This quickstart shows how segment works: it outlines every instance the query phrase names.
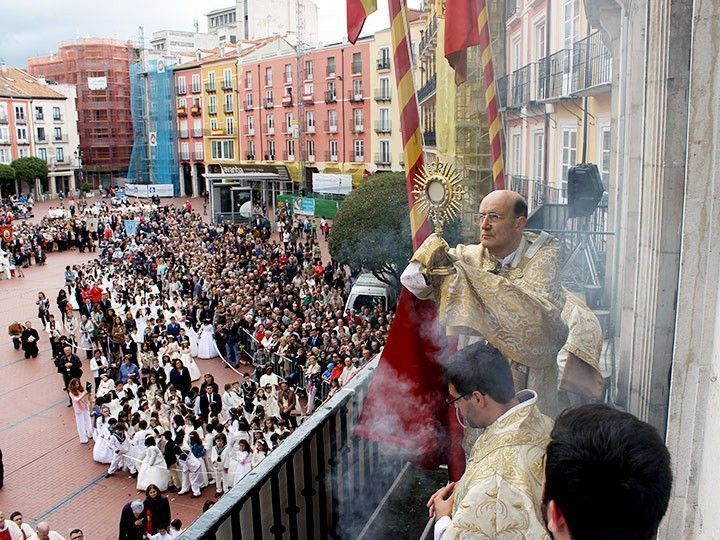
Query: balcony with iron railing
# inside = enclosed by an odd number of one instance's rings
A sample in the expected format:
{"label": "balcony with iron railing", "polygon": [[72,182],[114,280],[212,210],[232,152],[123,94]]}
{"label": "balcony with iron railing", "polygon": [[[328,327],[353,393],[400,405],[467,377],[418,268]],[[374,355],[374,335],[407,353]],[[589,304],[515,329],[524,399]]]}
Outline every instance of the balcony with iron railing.
{"label": "balcony with iron railing", "polygon": [[329,121],[325,121],[324,124],[324,131],[327,133],[337,133],[338,131],[338,127],[337,123],[332,123],[332,125]]}
{"label": "balcony with iron railing", "polygon": [[64,120],[64,116],[61,114],[53,114],[53,118],[52,116],[53,122],[63,122]]}
{"label": "balcony with iron railing", "polygon": [[388,56],[379,56],[377,59],[376,64],[377,70],[380,71],[389,70],[391,65],[390,62],[390,57]]}
{"label": "balcony with iron railing", "polygon": [[364,97],[363,95],[362,88],[358,89],[355,89],[347,91],[348,101],[353,102],[360,102],[364,101]]}
{"label": "balcony with iron railing", "polygon": [[267,126],[266,129],[265,133],[268,135],[274,135],[275,133],[275,127],[273,126]]}
{"label": "balcony with iron railing", "polygon": [[508,175],[508,188],[522,195],[527,201],[529,213],[533,211],[543,204],[548,203],[557,203],[563,200],[561,189],[556,188],[539,179],[532,179],[519,175]]}
{"label": "balcony with iron railing", "polygon": [[216,86],[215,82],[206,82],[205,84],[205,88],[206,92],[216,92],[217,89]]}
{"label": "balcony with iron railing", "polygon": [[37,114],[36,112],[35,116],[35,120],[38,121],[44,121],[44,114]]}
{"label": "balcony with iron railing", "polygon": [[375,153],[374,160],[375,165],[380,166],[390,166],[392,162],[391,153],[379,152]]}
{"label": "balcony with iron railing", "polygon": [[233,88],[232,80],[224,79],[222,83],[222,86],[223,90],[232,90]]}
{"label": "balcony with iron railing", "polygon": [[337,153],[333,153],[329,151],[325,151],[324,156],[325,163],[326,162],[338,162],[338,155]]}
{"label": "balcony with iron railing", "polygon": [[537,74],[537,101],[548,101],[571,97],[572,91],[572,66],[573,50],[569,49],[562,49],[547,57],[542,58],[538,61]]}
{"label": "balcony with iron railing", "polygon": [[244,132],[246,136],[253,136],[255,135],[255,131],[254,127],[246,127]]}
{"label": "balcony with iron railing", "polygon": [[531,63],[513,72],[509,79],[510,86],[507,98],[506,108],[521,108],[530,104],[531,100],[534,96],[532,91],[533,81],[533,76],[536,72],[537,66],[535,63]]}
{"label": "balcony with iron railing", "polygon": [[418,91],[417,94],[418,103],[421,104],[427,100],[431,97],[435,95],[436,91],[437,75],[433,74]]}
{"label": "balcony with iron railing", "polygon": [[179,133],[179,138],[184,139],[188,138],[189,137],[189,133],[188,130],[180,130]]}
{"label": "balcony with iron railing", "polygon": [[23,117],[24,118],[20,118],[16,117],[15,122],[17,124],[23,125],[27,124],[27,120]]}
{"label": "balcony with iron railing", "polygon": [[179,117],[183,117],[187,116],[187,114],[186,107],[178,107],[177,110],[177,114]]}
{"label": "balcony with iron railing", "polygon": [[295,156],[293,152],[293,154],[289,154],[288,151],[283,151],[283,153],[282,157],[283,161],[295,161]]}
{"label": "balcony with iron railing", "polygon": [[0,115],[0,124],[8,124],[9,120],[7,115]]}
{"label": "balcony with iron railing", "polygon": [[362,124],[353,124],[351,131],[353,133],[363,133],[364,131],[364,125]]}
{"label": "balcony with iron railing", "polygon": [[424,146],[429,147],[435,147],[436,145],[436,132],[434,131],[424,131],[423,134],[423,142]]}
{"label": "balcony with iron railing", "polygon": [[379,120],[375,122],[374,131],[377,133],[391,133],[391,124],[390,120],[382,121],[383,120]]}
{"label": "balcony with iron railing", "polygon": [[356,151],[350,151],[348,154],[348,162],[353,163],[363,163],[364,161],[364,154],[360,154],[355,152]]}
{"label": "balcony with iron railing", "polygon": [[273,108],[274,108],[274,104],[272,99],[265,98],[264,103],[264,108],[268,109]]}
{"label": "balcony with iron railing", "polygon": [[334,103],[337,101],[336,92],[334,91],[326,91],[325,93],[325,97],[324,99],[326,103]]}
{"label": "balcony with iron railing", "polygon": [[68,141],[68,134],[62,134],[60,135],[53,135],[53,141],[57,143],[67,143]]}
{"label": "balcony with iron railing", "polygon": [[433,15],[432,19],[424,31],[418,47],[418,53],[421,58],[427,53],[431,53],[432,51],[431,47],[437,44],[437,33],[438,29],[437,16]]}
{"label": "balcony with iron railing", "polygon": [[190,112],[192,116],[199,116],[201,113],[201,107],[196,105],[195,105],[190,108]]}
{"label": "balcony with iron railing", "polygon": [[386,101],[391,101],[392,97],[391,92],[389,88],[376,88],[374,94],[374,99],[379,102]]}
{"label": "balcony with iron railing", "polygon": [[584,95],[596,93],[607,89],[612,82],[612,59],[610,51],[603,43],[601,33],[597,31],[576,42],[573,49],[572,78],[572,91],[577,94]]}
{"label": "balcony with iron railing", "polygon": [[234,112],[234,105],[229,103],[225,103],[224,106],[224,111],[226,114],[230,114]]}
{"label": "balcony with iron railing", "polygon": [[282,98],[282,106],[285,107],[292,107],[293,105],[293,99],[292,95],[284,95]]}
{"label": "balcony with iron railing", "polygon": [[250,101],[245,100],[244,103],[244,109],[247,111],[252,111],[254,107],[253,108],[253,103]]}
{"label": "balcony with iron railing", "polygon": [[185,95],[187,92],[187,87],[185,86],[177,86],[176,89],[176,93],[179,95]]}
{"label": "balcony with iron railing", "polygon": [[190,153],[189,151],[187,152],[181,152],[180,155],[180,159],[183,160],[188,161],[190,158]]}
{"label": "balcony with iron railing", "polygon": [[303,104],[308,105],[314,105],[314,96],[311,92],[310,94],[304,94],[303,97]]}
{"label": "balcony with iron railing", "polygon": [[192,133],[193,138],[200,138],[203,136],[202,129],[194,129],[193,128]]}
{"label": "balcony with iron railing", "polygon": [[316,132],[316,128],[315,124],[311,124],[313,125],[307,125],[306,128],[306,133],[309,134],[315,134]]}
{"label": "balcony with iron railing", "polygon": [[195,151],[193,155],[194,156],[194,160],[198,161],[202,161],[204,159],[204,155],[202,151]]}
{"label": "balcony with iron railing", "polygon": [[198,85],[192,85],[191,88],[191,92],[195,94],[200,93],[201,91],[201,87],[198,83]]}

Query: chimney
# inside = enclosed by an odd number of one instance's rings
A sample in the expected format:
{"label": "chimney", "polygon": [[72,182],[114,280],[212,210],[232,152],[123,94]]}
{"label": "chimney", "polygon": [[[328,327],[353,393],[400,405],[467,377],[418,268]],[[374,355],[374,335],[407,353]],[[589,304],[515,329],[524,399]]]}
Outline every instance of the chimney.
{"label": "chimney", "polygon": [[8,69],[4,59],[0,59],[0,70],[3,74],[7,74],[8,73]]}

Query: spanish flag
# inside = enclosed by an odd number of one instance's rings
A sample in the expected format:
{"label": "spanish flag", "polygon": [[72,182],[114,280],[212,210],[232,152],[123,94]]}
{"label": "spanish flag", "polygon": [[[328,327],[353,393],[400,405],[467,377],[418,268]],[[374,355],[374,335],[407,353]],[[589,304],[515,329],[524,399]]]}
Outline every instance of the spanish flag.
{"label": "spanish flag", "polygon": [[366,19],[369,15],[377,10],[377,0],[346,0],[347,12],[347,28],[348,40],[353,44],[357,41]]}

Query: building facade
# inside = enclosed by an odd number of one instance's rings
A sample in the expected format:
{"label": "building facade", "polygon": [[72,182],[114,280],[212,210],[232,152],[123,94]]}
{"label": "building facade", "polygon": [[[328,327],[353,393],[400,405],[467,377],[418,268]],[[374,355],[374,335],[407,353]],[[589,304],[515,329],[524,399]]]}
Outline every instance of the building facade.
{"label": "building facade", "polygon": [[174,30],[161,30],[153,33],[149,48],[153,51],[174,57],[186,58],[188,55],[194,56],[198,50],[209,50],[216,49],[219,45],[219,36],[215,33],[204,33]]}
{"label": "building facade", "polygon": [[78,129],[78,120],[75,105],[75,88],[71,85],[48,85],[44,79],[38,79],[17,68],[9,68],[3,65],[0,69],[0,163],[8,164],[18,158],[34,156],[44,160],[48,165],[48,178],[31,185],[24,182],[16,187],[16,192],[31,193],[37,198],[57,196],[58,190],[66,193],[75,191],[81,162]]}
{"label": "building facade", "polygon": [[115,177],[125,177],[128,170],[133,141],[133,130],[130,106],[130,62],[137,60],[137,51],[131,43],[108,39],[81,39],[60,43],[57,53],[48,56],[29,58],[28,63],[28,73],[59,83],[76,85],[77,91],[77,107],[84,180],[95,186],[109,186]]}
{"label": "building facade", "polygon": [[[279,0],[271,3],[265,0],[237,0],[236,5],[212,11],[206,15],[209,33],[217,35],[220,43],[229,43],[233,44],[243,41],[250,41],[263,39],[277,35],[287,37],[292,43],[298,43],[296,38],[298,14],[295,0]],[[303,43],[315,46],[318,42],[318,7],[312,0],[302,0],[301,14],[304,27]]]}
{"label": "building facade", "polygon": [[533,208],[544,202],[567,203],[567,176],[571,167],[580,163],[596,163],[607,188],[610,178],[610,124],[612,65],[610,53],[602,41],[599,31],[589,27],[582,0],[549,0],[539,1],[513,0],[506,3],[505,63],[509,74],[498,81],[498,89],[505,130],[506,169],[509,187],[525,194]]}
{"label": "building facade", "polygon": [[180,185],[180,194],[196,196],[204,192],[203,175],[205,171],[205,153],[203,133],[204,113],[202,73],[199,61],[177,66],[175,72],[175,85],[177,100],[176,104]]}

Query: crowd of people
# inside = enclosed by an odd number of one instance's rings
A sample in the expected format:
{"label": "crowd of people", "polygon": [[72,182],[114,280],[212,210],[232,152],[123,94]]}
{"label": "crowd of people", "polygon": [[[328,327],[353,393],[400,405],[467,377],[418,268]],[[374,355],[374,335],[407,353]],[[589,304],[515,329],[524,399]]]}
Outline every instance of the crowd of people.
{"label": "crowd of people", "polygon": [[[139,202],[112,206],[100,200],[67,216],[42,219],[34,234],[47,233],[47,227],[65,228],[79,249],[97,249],[98,256],[88,263],[68,266],[54,307],[44,293],[37,295],[38,314],[74,413],[81,444],[93,442],[92,459],[107,466],[108,478],[126,469],[137,480],[138,491],[171,491],[201,498],[203,489],[213,485],[216,497],[225,494],[282,442],[322,400],[333,394],[382,348],[393,314],[382,304],[364,306],[359,312],[344,309],[352,278],[347,270],[330,260],[323,263],[318,233],[327,233],[328,224],[291,215],[281,208],[274,216],[275,238],[267,219],[258,218],[246,224],[208,224],[189,206],[178,207]],[[141,512],[137,534],[172,534],[168,514]],[[16,346],[32,357],[37,354],[37,337],[28,342],[27,332],[36,332],[30,321],[15,326]],[[235,373],[234,381],[219,387],[210,371],[222,365]],[[137,226],[128,230],[126,220],[133,220]]]}

